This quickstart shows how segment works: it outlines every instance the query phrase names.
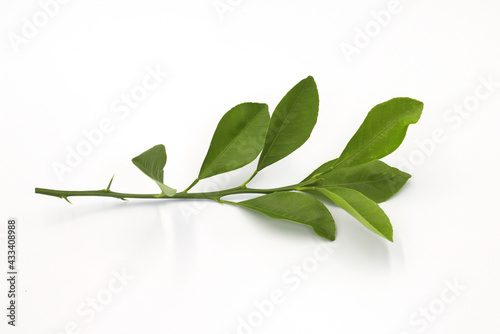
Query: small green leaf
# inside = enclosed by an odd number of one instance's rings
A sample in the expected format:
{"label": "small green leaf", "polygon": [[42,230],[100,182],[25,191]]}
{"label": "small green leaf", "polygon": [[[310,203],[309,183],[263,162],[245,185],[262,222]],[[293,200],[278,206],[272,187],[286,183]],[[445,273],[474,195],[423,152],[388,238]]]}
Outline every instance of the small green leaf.
{"label": "small green leaf", "polygon": [[278,105],[272,115],[267,133],[263,150],[258,163],[257,172],[268,166],[284,158],[300,147],[309,137],[316,123],[318,114],[319,102],[319,98],[316,84],[313,78],[310,76],[301,81],[288,92]]}
{"label": "small green leaf", "polygon": [[202,179],[233,170],[244,166],[253,161],[259,154],[262,150],[270,117],[267,105],[258,103],[244,103],[236,106],[226,113],[220,121],[213,136],[209,149],[201,168],[198,179]]}
{"label": "small green leaf", "polygon": [[331,241],[335,240],[335,224],[331,214],[324,204],[312,197],[301,193],[291,192],[276,192],[238,203],[235,204],[260,212],[271,218],[285,220],[297,223],[311,226],[314,230],[316,234]]}
{"label": "small green leaf", "polygon": [[[320,176],[317,182],[312,185],[317,188],[342,187],[357,190],[369,198],[378,203],[384,202],[400,190],[411,176],[410,174],[403,172],[396,168],[389,166],[380,160],[376,160],[365,164],[351,167],[334,169]],[[320,196],[321,198],[328,199],[326,196]],[[318,170],[314,172],[317,174]]]}
{"label": "small green leaf", "polygon": [[166,151],[164,145],[157,145],[144,152],[138,156],[132,159],[132,162],[145,174],[156,182],[164,195],[171,197],[176,194],[176,190],[165,185],[163,182],[164,171],[163,170],[167,160]]}
{"label": "small green leaf", "polygon": [[423,108],[423,103],[419,101],[409,98],[395,98],[375,106],[369,113],[360,127],[348,143],[335,164],[335,168],[354,166],[382,158],[391,153],[400,146],[406,134],[409,125],[417,122],[421,115]]}
{"label": "small green leaf", "polygon": [[329,188],[313,188],[313,192],[324,195],[355,218],[371,231],[393,242],[393,230],[389,219],[379,205],[358,191],[351,189],[339,187],[333,187]]}

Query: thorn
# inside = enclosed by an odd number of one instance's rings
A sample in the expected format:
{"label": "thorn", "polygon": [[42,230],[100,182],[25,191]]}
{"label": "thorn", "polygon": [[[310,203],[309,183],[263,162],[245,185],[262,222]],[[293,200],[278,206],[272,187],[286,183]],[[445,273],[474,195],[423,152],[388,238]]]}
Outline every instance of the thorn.
{"label": "thorn", "polygon": [[61,198],[65,200],[69,203],[72,204],[66,196],[62,196]]}
{"label": "thorn", "polygon": [[110,191],[110,187],[113,181],[115,175],[113,173],[113,175],[106,189],[104,190],[109,191]]}
{"label": "thorn", "polygon": [[128,199],[124,198],[118,198],[123,201],[128,201]]}

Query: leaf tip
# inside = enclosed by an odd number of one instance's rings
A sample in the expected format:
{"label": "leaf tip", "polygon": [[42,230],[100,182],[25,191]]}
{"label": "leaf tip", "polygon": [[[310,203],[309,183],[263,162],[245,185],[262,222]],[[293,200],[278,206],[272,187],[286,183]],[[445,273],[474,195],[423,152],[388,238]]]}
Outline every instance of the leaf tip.
{"label": "leaf tip", "polygon": [[393,243],[394,242],[393,237],[393,229],[391,224],[390,227],[387,232],[386,230],[385,233],[382,233],[382,236],[389,241]]}
{"label": "leaf tip", "polygon": [[315,80],[313,76],[310,75],[304,79],[303,82],[316,88],[317,90],[317,85]]}
{"label": "leaf tip", "polygon": [[335,232],[330,234],[329,234],[325,236],[322,236],[326,239],[330,241],[334,241],[336,238]]}

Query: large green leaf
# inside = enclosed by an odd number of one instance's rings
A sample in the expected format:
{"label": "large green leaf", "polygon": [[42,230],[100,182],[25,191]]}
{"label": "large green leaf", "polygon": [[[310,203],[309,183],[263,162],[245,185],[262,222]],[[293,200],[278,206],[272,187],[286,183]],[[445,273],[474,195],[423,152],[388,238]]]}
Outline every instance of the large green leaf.
{"label": "large green leaf", "polygon": [[[369,198],[378,203],[384,202],[400,190],[411,176],[410,174],[403,172],[396,168],[389,166],[380,160],[376,160],[365,164],[351,167],[334,169],[318,177],[318,181],[314,183],[314,187],[322,188],[335,187],[342,187],[357,190]],[[316,170],[314,175],[321,171]],[[321,197],[327,199],[326,195]]]}
{"label": "large green leaf", "polygon": [[330,188],[315,188],[315,193],[320,193],[328,198],[355,218],[371,231],[393,242],[393,230],[389,219],[379,205],[358,191],[351,189],[339,187],[332,187]]}
{"label": "large green leaf", "polygon": [[406,134],[409,125],[417,122],[421,115],[423,108],[423,103],[419,101],[409,98],[395,98],[375,106],[369,113],[360,127],[348,143],[335,164],[335,168],[353,166],[358,165],[381,158],[391,153],[400,146]]}
{"label": "large green leaf", "polygon": [[176,194],[176,190],[165,185],[163,182],[164,171],[163,170],[167,160],[166,151],[164,145],[159,144],[155,146],[136,157],[132,159],[132,162],[145,174],[156,182],[161,189],[162,193],[170,197]]}
{"label": "large green leaf", "polygon": [[324,204],[312,197],[301,193],[291,192],[276,192],[249,200],[240,202],[235,204],[260,212],[271,218],[285,220],[311,226],[317,235],[332,241],[335,239],[335,224],[331,214]]}
{"label": "large green leaf", "polygon": [[202,179],[239,168],[253,161],[259,154],[262,150],[270,117],[267,105],[258,103],[242,103],[229,110],[222,118],[219,123],[214,134],[208,151],[199,173],[198,179]]}
{"label": "large green leaf", "polygon": [[316,123],[318,114],[319,102],[319,98],[316,84],[313,78],[310,76],[301,81],[288,92],[278,105],[272,115],[267,133],[263,150],[259,160],[257,170],[259,171],[268,166],[282,159],[290,154],[302,145],[309,137]]}

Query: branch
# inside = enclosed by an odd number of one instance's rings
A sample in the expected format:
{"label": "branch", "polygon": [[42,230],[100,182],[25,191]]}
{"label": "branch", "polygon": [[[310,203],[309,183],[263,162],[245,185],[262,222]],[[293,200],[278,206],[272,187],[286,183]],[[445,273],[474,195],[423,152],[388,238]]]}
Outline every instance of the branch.
{"label": "branch", "polygon": [[[309,179],[308,181],[290,186],[268,189],[259,189],[247,188],[243,186],[220,191],[209,192],[191,193],[183,192],[177,193],[173,196],[169,197],[164,194],[139,194],[115,192],[108,189],[75,191],[71,190],[58,190],[42,188],[35,188],[35,193],[61,198],[67,200],[68,197],[84,196],[105,197],[111,197],[124,200],[128,198],[153,199],[209,199],[219,201],[221,197],[236,194],[252,193],[265,194],[282,191],[293,191],[312,183]],[[314,180],[315,183],[318,180]]]}

